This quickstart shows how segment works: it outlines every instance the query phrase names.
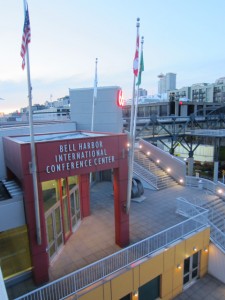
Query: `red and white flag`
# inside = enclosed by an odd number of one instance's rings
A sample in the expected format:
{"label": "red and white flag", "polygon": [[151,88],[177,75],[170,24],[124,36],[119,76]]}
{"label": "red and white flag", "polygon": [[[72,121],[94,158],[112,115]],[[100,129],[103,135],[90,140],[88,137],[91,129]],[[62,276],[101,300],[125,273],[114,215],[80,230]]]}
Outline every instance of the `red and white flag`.
{"label": "red and white flag", "polygon": [[25,60],[28,44],[29,42],[30,44],[31,38],[30,23],[29,19],[28,6],[25,13],[25,17],[23,31],[22,41],[21,50],[20,54],[22,58],[22,69],[24,69],[25,65]]}
{"label": "red and white flag", "polygon": [[136,44],[136,48],[133,64],[133,70],[134,74],[137,78],[138,74],[139,62],[139,33],[137,36]]}

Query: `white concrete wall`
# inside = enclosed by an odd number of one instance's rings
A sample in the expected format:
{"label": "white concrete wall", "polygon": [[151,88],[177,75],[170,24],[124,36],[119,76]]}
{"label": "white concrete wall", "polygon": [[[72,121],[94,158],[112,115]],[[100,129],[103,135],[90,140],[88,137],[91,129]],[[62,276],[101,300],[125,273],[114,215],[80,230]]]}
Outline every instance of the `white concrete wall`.
{"label": "white concrete wall", "polygon": [[209,247],[209,256],[208,269],[208,273],[210,274],[221,281],[221,282],[225,283],[225,254],[218,248],[212,243],[211,243]]}
{"label": "white concrete wall", "polygon": [[21,195],[22,196],[18,196],[15,198],[3,201],[0,202],[0,231],[4,231],[22,226],[26,224],[25,217],[24,209],[23,196]]}
{"label": "white concrete wall", "polygon": [[0,299],[3,300],[8,300],[8,297],[7,292],[5,286],[5,285],[2,274],[1,267],[0,268]]}

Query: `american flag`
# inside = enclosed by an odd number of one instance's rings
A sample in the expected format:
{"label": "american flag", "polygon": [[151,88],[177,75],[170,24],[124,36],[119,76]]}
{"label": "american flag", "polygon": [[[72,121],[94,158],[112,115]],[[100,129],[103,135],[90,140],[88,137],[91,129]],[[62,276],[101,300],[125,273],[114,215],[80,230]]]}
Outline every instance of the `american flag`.
{"label": "american flag", "polygon": [[24,69],[25,65],[25,58],[27,50],[28,43],[30,43],[31,39],[30,23],[29,18],[28,8],[27,7],[25,14],[25,18],[23,30],[22,42],[20,56],[21,54],[22,60],[22,69]]}

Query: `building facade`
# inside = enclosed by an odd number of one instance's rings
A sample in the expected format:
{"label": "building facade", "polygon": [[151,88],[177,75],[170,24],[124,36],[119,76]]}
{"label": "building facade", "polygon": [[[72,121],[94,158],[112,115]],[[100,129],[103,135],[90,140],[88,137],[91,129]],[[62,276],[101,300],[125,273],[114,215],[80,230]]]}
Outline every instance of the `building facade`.
{"label": "building facade", "polygon": [[113,86],[109,87],[98,87],[94,98],[94,89],[92,88],[70,89],[70,99],[71,121],[77,121],[77,130],[91,130],[92,124],[93,122],[93,131],[101,131],[104,127],[104,131],[117,133],[121,133],[123,129],[122,108],[123,104],[123,100],[122,89],[117,86]]}
{"label": "building facade", "polygon": [[196,102],[203,102],[224,103],[225,101],[225,77],[221,77],[214,82],[216,83],[198,83],[194,84],[191,86],[183,87],[179,89],[172,89],[168,91],[167,92],[168,99],[171,101],[178,101],[182,100]]}
{"label": "building facade", "polygon": [[[37,178],[37,184],[38,198],[34,198],[34,187],[32,183],[33,179],[30,168],[31,155],[30,136],[4,137],[3,142],[7,172],[7,181],[16,182],[23,192],[23,198],[25,213],[25,222],[18,227],[12,228],[7,233],[7,227],[0,237],[8,234],[8,244],[12,241],[15,245],[14,262],[15,266],[12,269],[12,261],[6,261],[2,267],[3,277],[9,277],[28,269],[32,269],[34,281],[38,284],[48,281],[48,268],[51,261],[59,254],[62,247],[76,230],[83,218],[90,215],[90,196],[89,192],[90,174],[106,170],[113,170],[115,213],[115,243],[122,247],[129,245],[129,217],[124,209],[127,199],[127,189],[123,189],[127,184],[128,177],[127,142],[127,134],[113,134],[81,132],[66,132],[68,133],[41,135],[35,136],[36,142]],[[18,269],[12,275],[17,264],[23,265],[23,271]],[[11,214],[15,207],[12,203]],[[22,211],[17,211],[20,216]],[[14,218],[20,217],[15,215]]]}
{"label": "building facade", "polygon": [[166,92],[172,90],[176,89],[176,74],[174,73],[166,73],[166,75],[162,74],[161,74],[157,77],[159,78],[158,87],[158,93],[161,94],[168,93]]}

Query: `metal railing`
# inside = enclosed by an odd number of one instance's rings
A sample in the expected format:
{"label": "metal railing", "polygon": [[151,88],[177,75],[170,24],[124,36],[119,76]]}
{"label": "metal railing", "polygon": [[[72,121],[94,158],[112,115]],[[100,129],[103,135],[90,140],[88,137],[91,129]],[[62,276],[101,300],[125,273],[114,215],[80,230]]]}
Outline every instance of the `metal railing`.
{"label": "metal railing", "polygon": [[158,180],[157,176],[153,175],[155,174],[150,173],[150,169],[149,171],[145,169],[145,168],[138,164],[139,163],[134,162],[134,167],[133,172],[144,180],[152,185],[153,187],[158,188]]}
{"label": "metal railing", "polygon": [[177,213],[178,213],[184,216],[189,217],[194,215],[199,214],[200,211],[206,211],[207,215],[203,215],[203,218],[207,218],[207,220],[202,219],[205,224],[206,220],[210,227],[210,239],[224,254],[225,252],[225,234],[211,221],[213,220],[208,219],[208,210],[205,209],[199,206],[195,205],[191,203],[187,200],[181,197],[180,197],[176,199],[177,203]]}
{"label": "metal railing", "polygon": [[108,276],[126,267],[132,267],[132,264],[142,259],[146,258],[153,253],[165,248],[184,237],[201,229],[207,226],[207,219],[206,212],[204,211],[188,219],[167,229],[145,239],[128,247],[102,259],[85,267],[59,279],[16,299],[17,300],[49,300],[64,299],[93,284],[104,279]]}

